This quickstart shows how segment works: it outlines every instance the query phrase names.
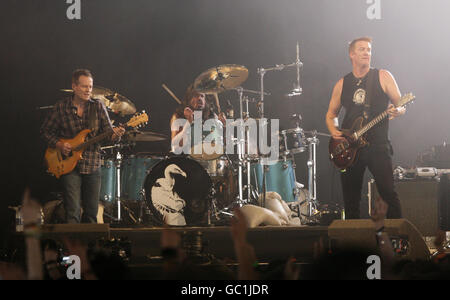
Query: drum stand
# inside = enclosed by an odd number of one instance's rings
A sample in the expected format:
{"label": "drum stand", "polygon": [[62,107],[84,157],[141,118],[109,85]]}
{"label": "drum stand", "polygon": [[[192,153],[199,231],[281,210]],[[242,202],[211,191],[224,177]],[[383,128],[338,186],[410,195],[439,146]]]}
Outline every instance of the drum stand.
{"label": "drum stand", "polygon": [[[237,205],[240,207],[251,202],[250,172],[250,162],[248,156],[250,149],[249,136],[249,132],[248,128],[244,128],[244,123],[249,116],[248,98],[244,99],[243,94],[243,88],[239,86],[236,90],[239,96],[240,112],[240,118],[241,122],[238,124],[239,128],[239,139],[236,141],[238,154],[238,188],[239,194],[236,200]],[[244,174],[247,174],[247,184],[244,188],[243,182]],[[247,196],[245,200],[244,196],[244,189],[245,187],[247,191]],[[243,101],[246,101],[246,108],[244,113]]]}
{"label": "drum stand", "polygon": [[316,191],[316,151],[317,145],[319,141],[316,135],[315,131],[312,131],[313,135],[311,138],[307,138],[309,154],[309,159],[307,163],[308,171],[308,195],[307,199],[308,207],[307,223],[315,223],[314,216],[318,206]]}
{"label": "drum stand", "polygon": [[116,154],[116,160],[115,158],[116,168],[116,186],[117,190],[116,193],[117,213],[117,218],[115,218],[115,221],[119,223],[121,222],[121,188],[120,171],[122,163],[122,155],[119,149]]}
{"label": "drum stand", "polygon": [[[250,152],[250,144],[249,129],[244,127],[244,122],[249,118],[249,111],[248,98],[243,96],[244,89],[241,87],[235,88],[239,95],[240,113],[240,121],[238,125],[239,134],[237,139],[233,139],[233,144],[237,146],[238,162],[238,194],[235,201],[229,206],[217,212],[217,208],[213,200],[209,215],[214,214],[217,220],[220,213],[228,216],[233,216],[233,214],[228,211],[236,205],[239,207],[251,203],[252,199],[251,173],[249,154]],[[243,180],[244,182],[244,174],[246,174],[247,183],[244,187]],[[244,190],[246,190],[246,196],[244,199]],[[246,102],[245,111],[244,110],[244,102]]]}
{"label": "drum stand", "polygon": [[[297,59],[297,61],[291,64],[287,65],[282,64],[278,65],[275,65],[275,67],[263,68],[262,67],[257,69],[257,72],[260,76],[260,100],[258,104],[259,111],[259,115],[260,119],[264,119],[264,95],[267,95],[264,91],[264,75],[269,71],[281,71],[288,67],[299,67],[303,64]],[[265,208],[266,198],[266,175],[264,170],[263,173],[262,186],[263,192],[263,196],[261,206]],[[262,169],[265,170],[265,168]]]}
{"label": "drum stand", "polygon": [[118,149],[116,153],[114,163],[115,161],[116,169],[116,197],[117,213],[117,217],[112,216],[112,223],[116,224],[120,224],[123,220],[122,219],[122,208],[127,212],[130,218],[134,223],[138,223],[138,222],[134,216],[134,214],[129,208],[124,205],[122,205],[121,196],[121,172],[122,160],[123,156],[120,150],[123,146],[124,145],[119,144],[118,145],[114,145],[113,149],[114,148]]}

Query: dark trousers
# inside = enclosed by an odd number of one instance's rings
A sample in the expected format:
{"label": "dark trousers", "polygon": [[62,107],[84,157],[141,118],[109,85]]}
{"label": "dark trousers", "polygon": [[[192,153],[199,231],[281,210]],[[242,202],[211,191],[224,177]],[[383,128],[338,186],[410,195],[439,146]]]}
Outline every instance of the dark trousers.
{"label": "dark trousers", "polygon": [[342,185],[345,209],[345,213],[346,219],[360,219],[360,204],[364,173],[367,167],[374,178],[379,193],[382,198],[389,206],[387,214],[387,219],[394,219],[401,218],[401,209],[400,202],[394,188],[393,172],[391,156],[391,150],[390,145],[371,145],[361,150],[357,162],[351,167],[341,174]]}
{"label": "dark trousers", "polygon": [[[66,216],[66,222],[69,223],[93,223],[97,223],[98,204],[100,195],[101,181],[101,176],[100,169],[90,174],[80,174],[76,168],[74,171],[61,177],[64,193],[64,205]],[[81,217],[81,208],[83,208],[83,214]]]}

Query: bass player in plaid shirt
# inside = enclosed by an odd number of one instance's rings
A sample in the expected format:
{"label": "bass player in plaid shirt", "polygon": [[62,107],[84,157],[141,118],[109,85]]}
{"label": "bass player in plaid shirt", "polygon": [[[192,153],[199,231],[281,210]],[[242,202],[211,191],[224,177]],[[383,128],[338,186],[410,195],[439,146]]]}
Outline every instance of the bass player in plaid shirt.
{"label": "bass player in plaid shirt", "polygon": [[[73,95],[55,104],[53,109],[46,119],[40,130],[42,137],[49,147],[58,148],[66,157],[71,153],[71,145],[60,141],[60,139],[72,139],[83,129],[92,129],[87,138],[88,139],[109,130],[113,130],[111,140],[118,140],[126,130],[121,127],[113,127],[103,102],[92,99],[93,77],[89,70],[79,69],[73,72],[72,79]],[[75,169],[71,172],[61,176],[64,194],[64,204],[67,223],[96,223],[101,182],[101,174],[100,169],[101,163],[100,144],[93,144],[85,150]],[[81,206],[83,210],[83,216],[81,216]]]}

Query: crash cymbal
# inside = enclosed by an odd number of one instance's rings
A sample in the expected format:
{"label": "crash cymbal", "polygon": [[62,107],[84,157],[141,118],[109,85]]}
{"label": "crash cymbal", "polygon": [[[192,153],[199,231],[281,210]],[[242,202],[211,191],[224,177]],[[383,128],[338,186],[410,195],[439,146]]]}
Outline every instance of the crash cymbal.
{"label": "crash cymbal", "polygon": [[[125,97],[106,88],[98,86],[94,86],[92,92],[92,98],[97,99],[104,103],[104,104],[108,109],[117,114],[126,115],[133,114],[137,111],[134,105],[130,100]],[[66,92],[74,92],[70,89],[61,89],[61,91]]]}
{"label": "crash cymbal", "polygon": [[211,94],[220,93],[228,89],[236,88],[246,81],[248,77],[248,70],[245,66],[231,64],[227,64],[212,68],[202,73],[195,79],[194,84],[194,89],[202,93]]}
{"label": "crash cymbal", "polygon": [[118,113],[124,115],[128,115],[133,114],[136,112],[136,108],[132,102],[128,99],[122,95],[116,93],[112,96],[112,100],[107,107],[109,107],[113,112]]}
{"label": "crash cymbal", "polygon": [[167,140],[167,136],[163,134],[153,132],[149,131],[132,131],[125,133],[125,139],[127,139],[134,142],[149,142],[162,141]]}

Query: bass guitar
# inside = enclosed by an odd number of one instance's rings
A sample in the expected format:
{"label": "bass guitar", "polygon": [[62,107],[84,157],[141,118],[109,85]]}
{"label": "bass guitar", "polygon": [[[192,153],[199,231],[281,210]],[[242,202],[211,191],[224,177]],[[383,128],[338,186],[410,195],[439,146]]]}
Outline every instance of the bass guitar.
{"label": "bass guitar", "polygon": [[[65,174],[71,173],[81,158],[84,150],[93,144],[98,143],[112,136],[113,131],[109,130],[86,141],[86,137],[91,131],[89,128],[81,131],[72,139],[60,139],[61,142],[71,144],[72,151],[69,156],[64,156],[58,148],[47,148],[45,155],[45,161],[48,168],[48,172],[52,174],[57,178]],[[126,127],[137,127],[148,122],[148,115],[144,112],[133,117],[123,126]]]}

